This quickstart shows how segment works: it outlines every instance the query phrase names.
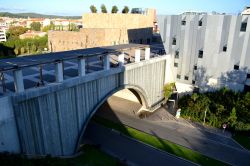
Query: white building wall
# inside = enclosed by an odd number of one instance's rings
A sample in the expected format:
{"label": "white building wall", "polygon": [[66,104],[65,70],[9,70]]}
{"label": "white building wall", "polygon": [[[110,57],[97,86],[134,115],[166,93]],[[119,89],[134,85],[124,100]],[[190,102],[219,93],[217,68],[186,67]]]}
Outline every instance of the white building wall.
{"label": "white building wall", "polygon": [[[174,76],[174,81],[181,83],[192,84],[197,86],[202,90],[212,90],[226,86],[234,90],[243,90],[247,79],[247,73],[250,73],[250,20],[249,16],[215,15],[187,15],[184,14],[180,15],[158,16],[158,23],[160,30],[160,32],[166,52],[172,58],[172,72]],[[245,33],[240,30],[243,22],[247,22],[247,27]],[[199,50],[203,50],[203,58],[198,58]],[[175,52],[179,50],[179,58],[175,58]],[[176,45],[172,45],[173,38],[176,38]],[[223,47],[227,47],[227,51],[223,51]],[[202,26],[199,26],[199,21],[202,21]],[[235,65],[240,67],[238,69],[234,69]],[[181,21],[186,21],[184,26]],[[175,67],[177,63],[179,67]],[[180,75],[180,79],[176,77]],[[197,65],[197,71],[195,68]]]}

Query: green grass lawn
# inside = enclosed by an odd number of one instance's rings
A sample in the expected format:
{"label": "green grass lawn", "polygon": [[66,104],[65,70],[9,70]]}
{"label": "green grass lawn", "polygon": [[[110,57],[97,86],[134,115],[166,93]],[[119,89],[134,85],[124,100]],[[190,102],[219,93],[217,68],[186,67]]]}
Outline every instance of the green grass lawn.
{"label": "green grass lawn", "polygon": [[191,161],[201,165],[208,166],[214,165],[218,166],[223,165],[228,165],[219,161],[205,156],[197,152],[171,142],[154,136],[140,131],[130,127],[122,125],[122,124],[115,123],[109,120],[105,119],[101,117],[95,116],[93,119],[94,121],[107,127],[110,128],[117,130],[126,135],[132,137],[145,143],[153,146],[157,148],[177,156]]}
{"label": "green grass lawn", "polygon": [[235,140],[244,147],[249,150],[250,150],[250,138],[246,136],[238,135],[234,135],[236,136],[233,136],[234,141]]}
{"label": "green grass lawn", "polygon": [[112,157],[97,149],[97,148],[90,145],[84,145],[82,149],[83,153],[79,156],[74,158],[63,159],[59,158],[46,157],[41,159],[28,159],[24,158],[19,155],[0,155],[0,165],[3,166],[54,166],[100,166],[104,165],[113,166],[120,165],[120,162],[116,159]]}

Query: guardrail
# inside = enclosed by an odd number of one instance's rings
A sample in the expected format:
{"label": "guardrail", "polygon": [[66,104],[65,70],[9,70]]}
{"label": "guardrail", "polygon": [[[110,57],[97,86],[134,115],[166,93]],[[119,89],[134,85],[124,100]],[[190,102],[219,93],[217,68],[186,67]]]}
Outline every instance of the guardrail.
{"label": "guardrail", "polygon": [[[14,63],[9,66],[6,66],[6,68],[0,66],[0,80],[3,94],[7,93],[7,89],[5,80],[5,76],[6,72],[13,72],[14,91],[17,93],[24,92],[25,88],[23,72],[24,69],[34,67],[38,67],[39,83],[38,81],[36,87],[45,86],[43,75],[43,66],[50,64],[54,64],[54,69],[55,73],[54,74],[56,83],[60,83],[64,81],[64,62],[73,60],[77,60],[78,68],[78,76],[83,77],[87,74],[86,69],[88,69],[88,62],[85,61],[89,59],[87,58],[97,57],[102,63],[103,70],[110,70],[111,64],[110,59],[112,54],[117,56],[116,62],[117,62],[116,66],[111,67],[120,67],[124,65],[125,61],[125,51],[130,49],[120,49],[118,50],[114,50],[96,53],[92,54],[88,54],[74,53],[74,56],[63,56],[60,58],[51,60],[47,59],[40,62],[34,60],[30,62],[31,59],[27,59],[30,57],[26,57],[26,59],[29,63],[20,65],[13,65]],[[150,54],[150,47],[140,47],[132,48],[135,50],[133,58],[135,63],[140,62],[142,58],[141,54],[141,50],[145,51],[144,52],[144,60],[149,60],[151,55]],[[129,58],[126,63],[133,63]],[[154,58],[157,55],[153,55]]]}

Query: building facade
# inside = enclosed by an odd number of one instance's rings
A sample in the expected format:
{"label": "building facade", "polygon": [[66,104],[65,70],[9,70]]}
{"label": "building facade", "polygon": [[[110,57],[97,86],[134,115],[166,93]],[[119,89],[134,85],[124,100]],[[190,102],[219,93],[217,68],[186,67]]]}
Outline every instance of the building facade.
{"label": "building facade", "polygon": [[244,16],[222,15],[187,14],[180,15],[158,16],[158,22],[161,36],[165,49],[171,60],[170,64],[171,72],[169,75],[170,80],[199,87],[200,90],[204,91],[217,89],[223,87],[229,87],[230,89],[237,90],[249,89],[250,85],[250,17],[245,15]]}
{"label": "building facade", "polygon": [[130,13],[126,14],[120,13],[113,14],[107,13],[92,13],[84,14],[82,20],[83,28],[79,32],[65,31],[49,31],[48,36],[48,42],[50,51],[54,52],[95,47],[107,46],[132,43],[148,44],[152,41],[153,28],[155,17],[155,10],[151,9],[147,9],[143,14],[136,14]]}
{"label": "building facade", "polygon": [[4,22],[0,22],[0,42],[6,42],[7,38],[6,40],[6,23]]}

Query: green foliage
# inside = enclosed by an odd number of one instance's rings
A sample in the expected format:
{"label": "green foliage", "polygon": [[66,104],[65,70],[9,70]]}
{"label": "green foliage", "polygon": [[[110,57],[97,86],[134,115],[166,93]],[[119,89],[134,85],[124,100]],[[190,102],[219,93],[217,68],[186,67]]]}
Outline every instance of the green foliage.
{"label": "green foliage", "polygon": [[101,12],[103,13],[107,13],[107,10],[105,5],[103,3],[101,6]]}
{"label": "green foliage", "polygon": [[92,6],[91,4],[90,9],[92,13],[97,13],[97,8],[93,5]]}
{"label": "green foliage", "polygon": [[44,27],[43,27],[42,31],[44,32],[48,32],[50,30],[55,30],[55,24],[54,26],[53,22],[51,22],[50,25],[48,25]]}
{"label": "green foliage", "polygon": [[163,89],[164,93],[164,96],[167,101],[168,99],[172,94],[173,90],[175,86],[175,83],[169,83],[165,85],[164,85]]}
{"label": "green foliage", "polygon": [[122,9],[122,13],[128,13],[129,11],[129,10],[128,6],[124,6],[123,11]]}
{"label": "green foliage", "polygon": [[116,6],[112,6],[111,13],[117,13],[118,11],[118,7]]}
{"label": "green foliage", "polygon": [[11,26],[8,31],[7,34],[7,38],[8,40],[15,39],[19,38],[20,35],[25,33],[27,30],[28,29],[21,26]]}
{"label": "green foliage", "polygon": [[228,117],[228,122],[232,127],[235,126],[235,125],[237,121],[236,109],[234,108],[233,108],[231,113],[230,114],[229,119]]}
{"label": "green foliage", "polygon": [[0,55],[5,58],[28,53],[33,54],[37,53],[41,53],[44,49],[48,47],[48,37],[47,35],[43,37],[37,37],[33,39],[32,38],[22,39],[13,39],[6,41],[8,42],[0,43]]}
{"label": "green foliage", "polygon": [[31,30],[37,31],[40,31],[41,30],[41,26],[40,22],[33,22],[30,24]]}
{"label": "green foliage", "polygon": [[202,94],[196,94],[183,96],[178,102],[179,107],[182,109],[181,116],[185,118],[189,118],[195,121],[202,122],[204,119],[204,113],[207,109],[206,121],[208,125],[215,127],[221,128],[224,123],[229,124],[230,129],[236,131],[250,131],[250,92],[246,93],[234,92],[226,88],[213,92],[209,92]]}
{"label": "green foliage", "polygon": [[68,30],[71,31],[78,31],[79,30],[77,26],[75,25],[77,24],[71,23],[70,22]]}

